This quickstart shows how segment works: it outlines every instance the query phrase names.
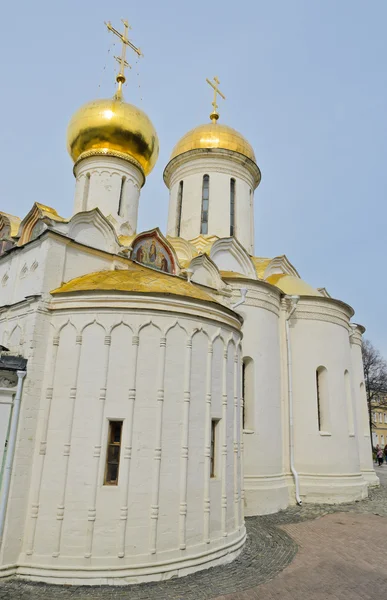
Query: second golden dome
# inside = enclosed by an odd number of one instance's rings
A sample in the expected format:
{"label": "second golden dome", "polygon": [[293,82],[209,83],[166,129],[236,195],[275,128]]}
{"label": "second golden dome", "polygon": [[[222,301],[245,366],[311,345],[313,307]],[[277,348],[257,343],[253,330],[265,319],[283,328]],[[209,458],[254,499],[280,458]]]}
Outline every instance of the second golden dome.
{"label": "second golden dome", "polygon": [[170,159],[171,160],[175,157],[191,150],[200,149],[206,149],[217,148],[229,150],[239,153],[247,157],[256,163],[256,160],[253,148],[243,135],[231,127],[221,124],[211,122],[200,126],[191,130],[183,136],[173,149]]}
{"label": "second golden dome", "polygon": [[102,154],[117,153],[140,166],[145,175],[149,174],[155,165],[159,151],[159,144],[156,131],[151,121],[143,111],[132,105],[115,98],[95,100],[82,106],[73,116],[68,126],[67,139],[68,150],[74,162],[85,156],[96,154]]}

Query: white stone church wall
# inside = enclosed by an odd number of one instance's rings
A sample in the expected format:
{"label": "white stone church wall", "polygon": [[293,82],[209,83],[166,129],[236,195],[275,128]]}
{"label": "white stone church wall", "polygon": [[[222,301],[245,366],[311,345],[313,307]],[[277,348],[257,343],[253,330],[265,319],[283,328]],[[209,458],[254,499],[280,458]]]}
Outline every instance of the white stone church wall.
{"label": "white stone church wall", "polygon": [[47,348],[47,342],[51,318],[44,303],[39,299],[32,298],[0,311],[0,339],[5,339],[5,344],[13,354],[20,355],[27,359],[27,375],[24,380],[19,419],[16,448],[14,457],[3,540],[0,550],[0,576],[13,572],[18,561],[22,547],[25,532],[24,528],[28,507],[28,493],[30,486],[37,425],[40,413]]}
{"label": "white stone church wall", "polygon": [[[290,340],[292,351],[293,370],[294,436],[295,467],[299,474],[302,500],[312,502],[340,502],[363,498],[367,493],[367,485],[361,473],[358,447],[357,432],[354,427],[355,413],[355,401],[351,385],[346,389],[346,370],[352,378],[352,365],[349,335],[349,312],[344,305],[327,300],[301,298],[290,324]],[[326,369],[324,379],[320,385],[320,418],[321,429],[319,431],[316,372],[319,367]]]}
{"label": "white stone church wall", "polygon": [[369,419],[364,379],[364,375],[361,349],[362,337],[361,328],[358,326],[351,337],[352,378],[352,382],[355,405],[355,412],[358,434],[358,449],[360,461],[360,468],[364,478],[371,486],[380,485],[373,466]]}
{"label": "white stone church wall", "polygon": [[243,439],[244,450],[245,513],[247,516],[272,513],[288,506],[288,495],[287,482],[284,474],[282,433],[283,427],[283,420],[281,396],[281,369],[279,323],[280,292],[261,283],[233,281],[232,285],[235,291],[235,299],[238,300],[239,287],[248,287],[246,302],[236,310],[244,317],[242,347],[244,359],[248,361],[245,373],[245,422]]}
{"label": "white stone church wall", "polygon": [[[231,317],[222,324],[211,320],[209,311],[201,315],[197,306],[197,317],[169,316],[148,311],[115,310],[71,311],[72,315],[55,314],[53,331],[47,343],[46,378],[34,458],[34,469],[29,502],[30,508],[19,575],[55,582],[92,583],[102,582],[123,583],[184,574],[215,563],[231,560],[245,540],[242,505],[240,349],[239,327],[230,326]],[[124,420],[119,481],[117,486],[103,486],[109,418]],[[216,440],[215,477],[210,479],[211,419],[218,419]]]}

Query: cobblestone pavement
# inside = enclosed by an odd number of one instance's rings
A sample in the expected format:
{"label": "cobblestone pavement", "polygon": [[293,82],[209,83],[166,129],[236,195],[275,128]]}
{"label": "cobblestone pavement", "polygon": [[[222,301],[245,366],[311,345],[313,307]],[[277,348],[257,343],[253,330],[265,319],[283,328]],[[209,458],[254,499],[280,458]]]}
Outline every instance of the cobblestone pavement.
{"label": "cobblestone pavement", "polygon": [[364,600],[387,597],[387,466],[377,469],[383,484],[380,488],[371,491],[369,499],[345,505],[306,505],[290,508],[277,514],[247,519],[248,540],[240,557],[226,567],[218,567],[182,578],[159,583],[122,587],[99,586],[95,587],[64,587],[25,582],[15,579],[0,581],[0,600],[205,600],[209,599],[228,600]]}

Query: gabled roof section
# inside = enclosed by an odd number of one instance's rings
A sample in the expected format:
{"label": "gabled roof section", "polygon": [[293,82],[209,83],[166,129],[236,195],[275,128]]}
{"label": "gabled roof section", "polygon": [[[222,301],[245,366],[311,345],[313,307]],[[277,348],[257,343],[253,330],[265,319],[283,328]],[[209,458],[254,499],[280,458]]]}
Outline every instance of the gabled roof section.
{"label": "gabled roof section", "polygon": [[21,221],[19,217],[0,211],[0,239],[6,237],[17,237]]}
{"label": "gabled roof section", "polygon": [[[31,209],[21,222],[19,232],[19,236],[18,246],[23,245],[41,233],[45,229],[56,222],[63,223],[69,222],[58,214],[55,209],[39,203],[35,203]],[[39,221],[41,221],[39,228],[35,229]]]}
{"label": "gabled roof section", "polygon": [[198,253],[205,253],[209,254],[212,246],[215,241],[219,240],[218,236],[212,235],[205,235],[201,234],[189,242],[197,249]]}
{"label": "gabled roof section", "polygon": [[189,271],[191,272],[190,281],[208,287],[218,290],[225,290],[226,286],[222,279],[218,269],[214,262],[205,254],[201,254],[192,260],[189,266]]}
{"label": "gabled roof section", "polygon": [[264,278],[263,276],[266,269],[272,259],[270,258],[257,257],[251,256],[251,259],[254,265],[255,265],[256,271],[258,278],[262,279]]}
{"label": "gabled roof section", "polygon": [[321,295],[325,297],[330,298],[332,297],[329,293],[325,287],[321,287],[323,288],[317,288],[317,290]]}
{"label": "gabled roof section", "polygon": [[175,251],[180,265],[184,268],[188,267],[188,266],[193,258],[198,255],[198,251],[194,244],[180,237],[167,236],[167,240],[169,244],[171,244]]}
{"label": "gabled roof section", "polygon": [[219,239],[213,243],[210,252],[210,257],[217,266],[220,271],[230,271],[242,274],[256,281],[257,277],[255,266],[250,256],[235,237]]}
{"label": "gabled roof section", "polygon": [[272,259],[267,265],[262,278],[266,279],[272,275],[279,274],[285,274],[300,278],[300,276],[295,267],[291,264],[286,255],[282,255]]}
{"label": "gabled roof section", "polygon": [[66,235],[75,241],[84,245],[111,253],[117,254],[120,250],[120,246],[114,227],[97,207],[89,211],[80,212],[75,214],[68,223]]}

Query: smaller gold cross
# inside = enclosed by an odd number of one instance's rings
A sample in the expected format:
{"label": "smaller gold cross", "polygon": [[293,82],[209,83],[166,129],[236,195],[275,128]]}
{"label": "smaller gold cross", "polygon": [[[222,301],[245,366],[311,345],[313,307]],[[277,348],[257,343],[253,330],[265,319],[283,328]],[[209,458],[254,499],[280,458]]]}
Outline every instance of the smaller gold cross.
{"label": "smaller gold cross", "polygon": [[217,94],[219,94],[219,96],[225,100],[226,98],[223,94],[219,89],[218,86],[220,82],[216,76],[214,78],[214,82],[210,81],[207,77],[206,79],[207,83],[214,89],[214,98],[212,104],[213,108],[213,112],[210,115],[210,119],[215,123],[219,118],[219,114],[217,110],[218,109],[217,100]]}
{"label": "smaller gold cross", "polygon": [[121,57],[114,57],[120,65],[120,70],[116,78],[118,86],[115,96],[116,99],[122,99],[122,84],[126,82],[125,72],[125,68],[131,68],[129,64],[126,60],[126,47],[129,46],[139,57],[143,56],[141,50],[134,45],[128,38],[128,30],[132,28],[129,25],[127,20],[122,19],[122,23],[124,24],[124,33],[122,34],[112,26],[110,22],[105,23],[109,31],[110,31],[120,39],[122,43],[122,48]]}

